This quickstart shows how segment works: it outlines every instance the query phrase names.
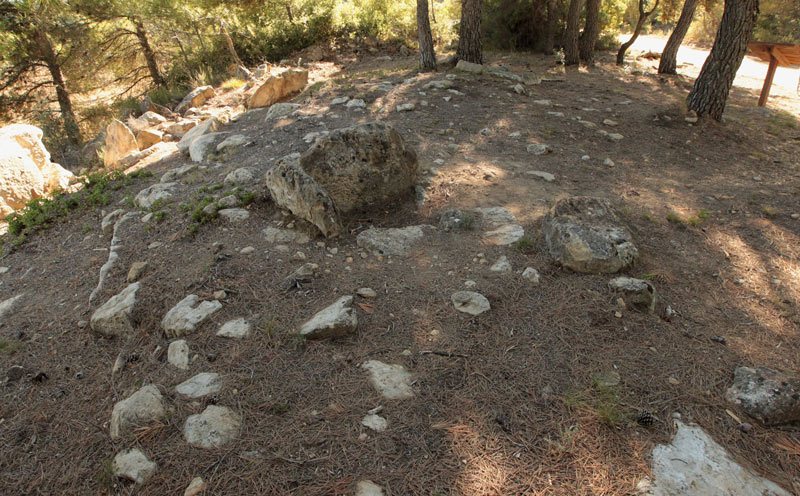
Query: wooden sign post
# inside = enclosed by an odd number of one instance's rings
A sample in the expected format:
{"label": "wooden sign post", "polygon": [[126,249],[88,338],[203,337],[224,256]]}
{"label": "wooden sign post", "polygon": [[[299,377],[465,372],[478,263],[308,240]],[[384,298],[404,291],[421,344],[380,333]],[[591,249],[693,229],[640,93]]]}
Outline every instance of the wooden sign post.
{"label": "wooden sign post", "polygon": [[778,66],[787,66],[800,65],[800,46],[788,44],[784,44],[754,41],[748,44],[748,49],[754,54],[762,60],[769,62],[768,70],[766,76],[758,102],[758,106],[765,107],[774,77],[775,72]]}

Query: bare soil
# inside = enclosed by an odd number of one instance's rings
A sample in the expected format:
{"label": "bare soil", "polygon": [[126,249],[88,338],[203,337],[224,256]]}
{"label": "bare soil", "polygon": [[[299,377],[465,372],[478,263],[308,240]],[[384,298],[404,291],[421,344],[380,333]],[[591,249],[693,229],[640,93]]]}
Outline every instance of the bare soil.
{"label": "bare soil", "polygon": [[[634,494],[637,483],[649,474],[647,455],[655,444],[669,441],[673,413],[704,427],[741,462],[796,493],[800,477],[800,431],[795,427],[764,428],[725,401],[724,394],[738,365],[765,365],[800,374],[800,221],[790,216],[800,212],[800,125],[796,115],[755,108],[756,90],[735,88],[723,123],[685,123],[683,103],[692,79],[656,76],[653,61],[641,60],[641,72],[616,67],[607,53],[596,67],[564,70],[541,55],[490,53],[489,64],[559,80],[528,86],[529,96],[514,94],[510,80],[453,72],[460,95],[422,87],[445,74],[415,74],[415,58],[346,60],[313,64],[313,79],[324,83],[296,98],[305,115],[265,124],[262,115],[248,114],[224,129],[252,137],[255,142],[222,165],[190,176],[160,223],[130,222],[122,233],[120,258],[96,304],[87,304],[111,240],[100,232],[101,210],[84,211],[32,236],[2,259],[0,299],[26,294],[0,327],[0,373],[21,364],[27,375],[0,388],[0,494],[180,494],[195,475],[208,481],[208,494],[351,495],[358,480],[372,479],[389,495]],[[249,166],[265,170],[281,155],[306,149],[305,134],[375,120],[390,122],[417,151],[421,169],[436,168],[422,206],[409,203],[349,220],[347,235],[279,250],[263,238],[262,229],[292,221],[270,202],[261,179],[248,188],[258,193],[247,221],[233,225],[218,218],[189,235],[190,215],[183,210],[234,168]],[[670,319],[623,310],[607,288],[608,276],[574,274],[552,263],[541,234],[541,219],[555,198],[568,195],[593,195],[611,199],[634,232],[641,259],[629,275],[650,277],[675,314]],[[480,231],[436,232],[417,244],[409,257],[376,257],[357,248],[354,235],[368,227],[434,223],[444,208],[504,206],[525,226],[526,242],[516,248],[482,245]],[[190,292],[209,299],[220,288],[227,292],[223,308],[187,340],[195,358],[188,372],[167,365],[161,317]],[[100,304],[123,288],[130,263],[148,261],[135,311],[136,333],[128,339],[100,339],[82,324]],[[158,385],[169,406],[169,419],[116,442],[109,439],[108,424],[114,404],[149,382]],[[298,326],[340,296],[366,286],[378,291],[377,299],[356,299],[360,332],[353,338],[316,342],[296,338]],[[244,418],[239,441],[219,450],[192,449],[182,438],[184,420],[211,402],[232,408]],[[383,401],[359,365],[369,359],[402,364],[414,375],[415,399]],[[155,477],[140,487],[109,475],[114,454],[135,445],[159,465]],[[183,400],[173,387],[200,371],[223,374],[224,390],[206,402]],[[449,299],[469,279],[491,302],[492,310],[475,318],[456,312]],[[320,274],[297,291],[283,292],[278,283],[302,262],[289,259],[299,250],[320,267]],[[179,156],[151,166],[155,176],[116,191],[107,212],[188,159]],[[213,335],[225,321],[245,316],[256,327],[248,339],[233,342]],[[380,434],[360,424],[367,411],[381,405],[390,427]],[[343,94],[368,102],[364,113],[328,103]],[[499,276],[487,268],[503,254],[510,259],[515,273]],[[533,285],[518,275],[528,265],[541,271],[541,284]],[[554,152],[538,157],[525,150],[528,143],[548,143]],[[620,385],[599,388],[597,377],[617,371]],[[556,181],[550,184],[525,173],[531,169],[554,173]],[[639,425],[635,419],[645,410],[658,419],[651,427]],[[121,374],[110,374],[119,354],[129,361]],[[617,143],[597,133],[598,128],[625,136]],[[416,103],[415,112],[395,112],[399,103]],[[394,83],[392,91],[374,89],[382,80]],[[230,104],[234,97],[222,95],[212,105]],[[466,357],[425,354],[421,351],[452,352]],[[740,421],[755,424],[749,432],[740,431]],[[575,120],[579,116],[597,126],[589,129]]]}

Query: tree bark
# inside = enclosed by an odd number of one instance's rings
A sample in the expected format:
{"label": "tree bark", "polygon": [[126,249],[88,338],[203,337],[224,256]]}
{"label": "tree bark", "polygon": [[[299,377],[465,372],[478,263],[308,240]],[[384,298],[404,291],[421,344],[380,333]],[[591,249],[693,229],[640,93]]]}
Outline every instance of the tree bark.
{"label": "tree bark", "polygon": [[578,31],[581,9],[585,0],[571,0],[569,6],[567,17],[566,31],[564,37],[564,43],[565,65],[573,65],[578,64],[580,60],[579,41],[579,35]]}
{"label": "tree bark", "polygon": [[645,11],[644,6],[645,0],[639,0],[638,11],[639,9],[639,17],[633,33],[630,39],[621,46],[617,54],[616,61],[617,65],[623,65],[624,61],[625,53],[636,40],[640,34],[646,20],[655,10],[659,4],[659,0],[656,1],[653,7],[650,11]]}
{"label": "tree bark", "polygon": [[420,69],[424,71],[436,71],[436,61],[428,11],[428,0],[417,0],[417,22],[419,45]]}
{"label": "tree bark", "polygon": [[712,49],[687,99],[688,107],[700,116],[708,115],[718,121],[722,118],[727,98],[737,71],[746,52],[759,11],[759,0],[726,0],[722,18]]}
{"label": "tree bark", "polygon": [[658,73],[665,74],[676,74],[677,62],[677,53],[684,39],[693,20],[695,11],[700,0],[685,0],[679,19],[668,40],[662,53],[659,64]]}
{"label": "tree bark", "polygon": [[554,50],[555,36],[555,31],[556,23],[558,19],[557,6],[556,0],[547,0],[546,8],[547,10],[546,32],[545,36],[544,54],[552,54]]}
{"label": "tree bark", "polygon": [[462,0],[462,6],[459,36],[459,44],[457,50],[457,59],[478,64],[483,64],[481,23],[482,7],[482,0]]}
{"label": "tree bark", "polygon": [[64,127],[68,140],[75,145],[81,145],[82,139],[74,112],[72,106],[71,101],[56,53],[46,32],[41,25],[37,25],[35,35],[36,42],[40,57],[45,63],[51,75],[55,88]]}
{"label": "tree bark", "polygon": [[151,78],[156,86],[166,86],[166,82],[160,72],[155,58],[155,54],[150,45],[145,28],[142,22],[138,20],[134,20],[134,24],[136,29],[136,36],[142,49]]}
{"label": "tree bark", "polygon": [[243,79],[247,79],[250,75],[250,71],[246,67],[243,62],[239,57],[234,45],[232,39],[229,34],[225,25],[224,21],[220,20],[220,29],[226,41],[227,48],[237,67],[237,73],[242,72],[240,73],[246,77]]}
{"label": "tree bark", "polygon": [[594,54],[595,48],[599,34],[599,13],[601,0],[587,0],[585,27],[579,41],[579,51],[580,59],[589,65],[594,64]]}

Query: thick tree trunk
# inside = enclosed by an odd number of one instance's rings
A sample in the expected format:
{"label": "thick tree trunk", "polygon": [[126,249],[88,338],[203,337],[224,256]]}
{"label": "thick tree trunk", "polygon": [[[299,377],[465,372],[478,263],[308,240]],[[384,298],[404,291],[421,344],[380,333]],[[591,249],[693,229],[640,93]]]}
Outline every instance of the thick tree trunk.
{"label": "thick tree trunk", "polygon": [[580,60],[579,43],[579,34],[578,32],[581,9],[585,0],[571,0],[568,11],[566,29],[564,37],[564,43],[565,65],[573,65],[578,64]]}
{"label": "thick tree trunk", "polygon": [[599,13],[601,0],[587,0],[586,17],[585,26],[579,42],[580,59],[590,66],[594,61],[594,54],[595,48],[599,34]]}
{"label": "thick tree trunk", "polygon": [[156,86],[166,86],[166,82],[160,72],[155,58],[155,54],[150,45],[145,28],[142,22],[138,20],[135,20],[136,35],[143,52],[151,78]]}
{"label": "thick tree trunk", "polygon": [[35,37],[40,57],[46,64],[52,78],[55,88],[65,131],[68,139],[73,145],[79,145],[83,142],[72,106],[71,101],[56,53],[48,36],[43,27],[37,26]]}
{"label": "thick tree trunk", "polygon": [[677,53],[685,37],[692,22],[696,8],[700,0],[685,0],[680,17],[666,44],[661,56],[658,71],[658,73],[667,74],[676,74],[677,60]]}
{"label": "thick tree trunk", "polygon": [[722,19],[711,51],[688,97],[688,108],[695,111],[700,116],[708,115],[717,120],[721,120],[727,98],[735,76],[746,52],[759,11],[759,0],[726,0]]}
{"label": "thick tree trunk", "polygon": [[482,0],[462,0],[462,6],[459,36],[459,42],[456,55],[458,60],[463,60],[478,64],[483,64],[481,23],[482,9]]}
{"label": "thick tree trunk", "polygon": [[436,61],[431,30],[428,9],[428,0],[417,0],[417,22],[419,45],[420,69],[424,71],[436,71]]}
{"label": "thick tree trunk", "polygon": [[546,9],[547,7],[547,15],[546,28],[545,41],[543,50],[545,54],[552,54],[554,50],[555,38],[555,29],[558,18],[557,5],[556,0],[547,0]]}
{"label": "thick tree trunk", "polygon": [[626,51],[631,47],[640,34],[646,20],[656,9],[659,3],[659,0],[656,1],[652,9],[649,11],[644,11],[644,4],[645,0],[639,0],[639,17],[633,33],[630,39],[621,46],[617,54],[616,61],[617,65],[623,65]]}

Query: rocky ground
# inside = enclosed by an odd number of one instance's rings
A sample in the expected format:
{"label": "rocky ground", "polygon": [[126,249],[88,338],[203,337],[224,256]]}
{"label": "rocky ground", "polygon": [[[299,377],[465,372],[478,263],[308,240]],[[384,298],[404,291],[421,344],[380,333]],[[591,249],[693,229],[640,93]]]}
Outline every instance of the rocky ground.
{"label": "rocky ground", "polygon": [[[311,63],[310,86],[288,105],[245,111],[239,90],[221,91],[196,110],[202,117],[217,116],[216,135],[193,148],[168,141],[132,167],[152,172],[118,184],[107,207],[81,210],[13,246],[6,242],[0,277],[0,372],[5,374],[0,405],[0,487],[4,494],[214,494],[685,494],[691,481],[700,492],[797,494],[800,473],[799,388],[800,205],[798,121],[776,110],[754,109],[755,93],[736,89],[724,123],[689,123],[681,104],[692,81],[656,76],[649,61],[623,69],[610,64],[610,54],[595,68],[566,71],[538,54],[491,54],[483,73],[454,70],[418,75],[413,56]],[[305,153],[317,139],[340,135],[335,130],[372,122],[389,124],[418,158],[414,194],[375,208],[354,207],[339,218],[339,236],[324,238],[319,226],[283,211],[265,175],[289,153]],[[701,468],[711,459],[724,469],[709,473]],[[608,201],[563,200],[594,196]]]}

